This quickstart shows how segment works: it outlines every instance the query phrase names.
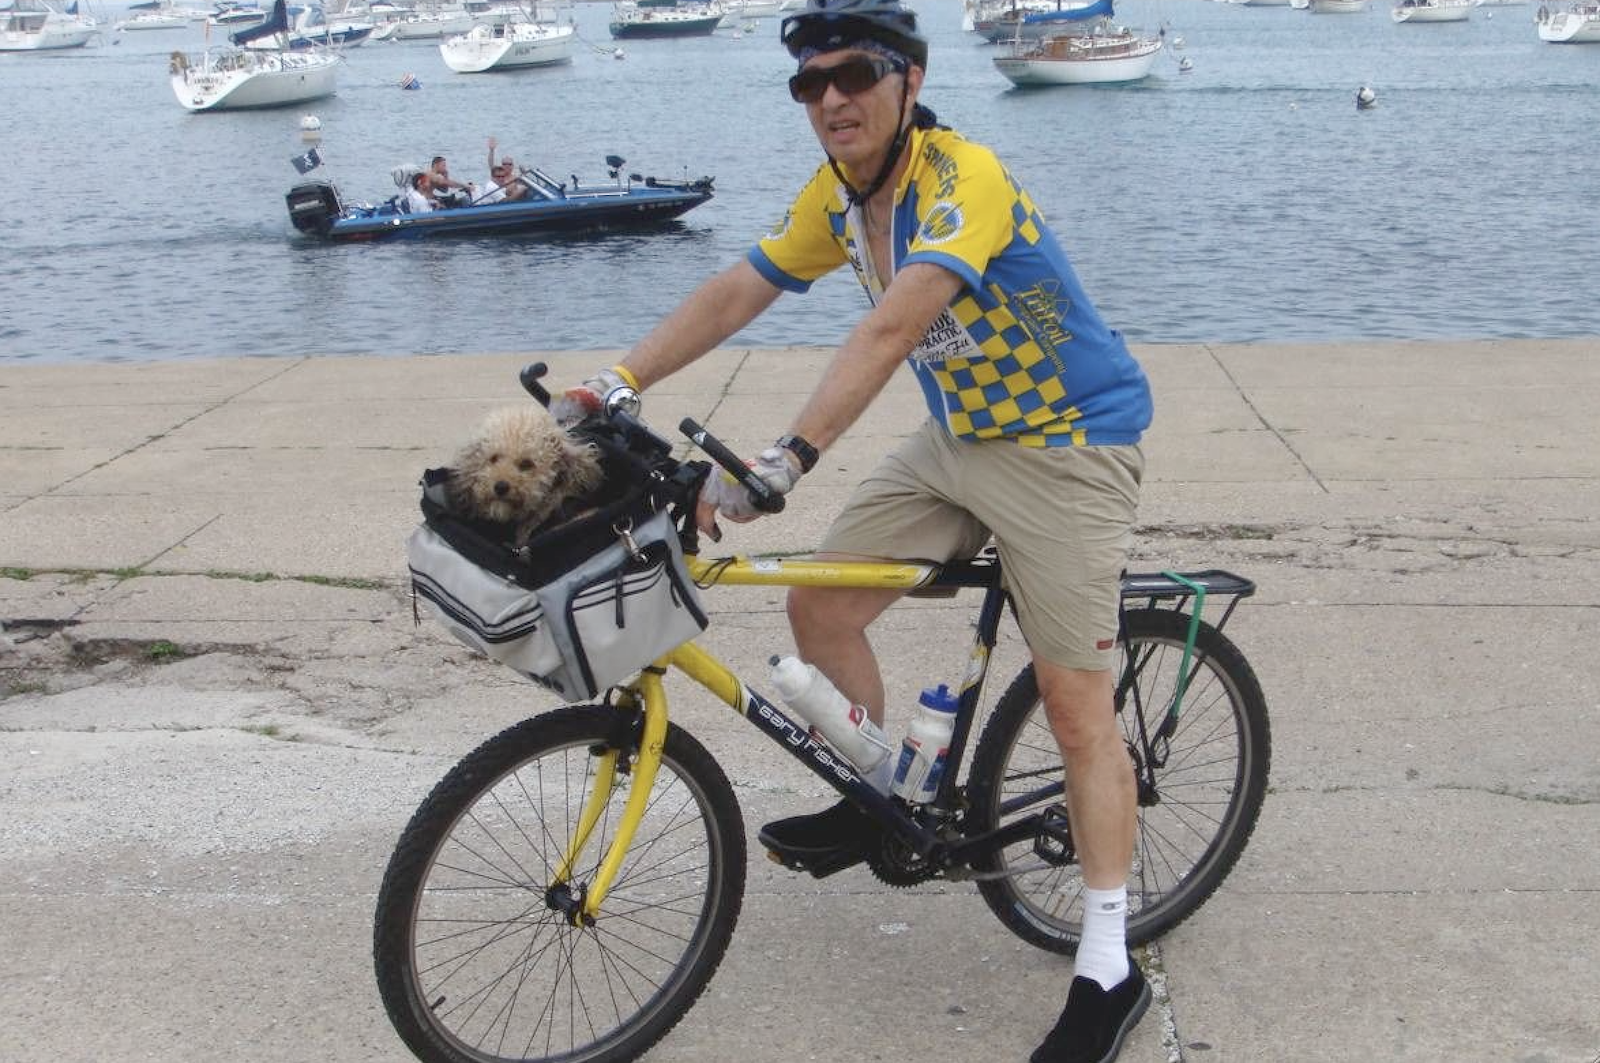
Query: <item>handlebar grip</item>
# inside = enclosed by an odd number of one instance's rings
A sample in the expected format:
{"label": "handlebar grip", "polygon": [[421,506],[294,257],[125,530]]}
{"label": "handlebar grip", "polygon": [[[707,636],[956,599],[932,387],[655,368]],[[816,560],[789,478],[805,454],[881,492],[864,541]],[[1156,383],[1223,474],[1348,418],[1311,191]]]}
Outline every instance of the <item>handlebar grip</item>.
{"label": "handlebar grip", "polygon": [[776,492],[743,461],[724,444],[691,418],[684,418],[679,425],[680,430],[741,484],[749,493],[757,509],[767,513],[778,513],[784,510],[786,503],[785,496]]}
{"label": "handlebar grip", "polygon": [[519,379],[522,385],[536,401],[548,408],[551,401],[551,394],[539,383],[539,379],[545,375],[548,370],[546,364],[541,362],[535,362],[529,364],[522,369],[519,375]]}

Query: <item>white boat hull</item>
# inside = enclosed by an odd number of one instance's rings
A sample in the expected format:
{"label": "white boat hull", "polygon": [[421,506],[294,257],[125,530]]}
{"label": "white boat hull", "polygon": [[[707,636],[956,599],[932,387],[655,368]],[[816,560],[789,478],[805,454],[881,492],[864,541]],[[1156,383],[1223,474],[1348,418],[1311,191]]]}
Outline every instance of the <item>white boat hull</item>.
{"label": "white boat hull", "polygon": [[265,53],[241,50],[219,53],[206,53],[193,62],[175,52],[172,60],[171,85],[179,103],[191,112],[264,108],[285,106],[330,96],[336,92],[339,57],[328,53]]}
{"label": "white boat hull", "polygon": [[1279,6],[1286,7],[1291,6],[1291,0],[1229,0],[1229,2],[1243,6],[1256,6],[1260,7],[1275,6]]}
{"label": "white boat hull", "polygon": [[1391,17],[1395,23],[1434,23],[1467,21],[1475,4],[1475,0],[1422,0],[1415,3],[1400,3],[1391,9]]}
{"label": "white boat hull", "polygon": [[120,27],[123,31],[154,31],[173,30],[187,28],[189,20],[185,15],[174,13],[172,14],[152,14],[140,15],[123,22]]}
{"label": "white boat hull", "polygon": [[442,39],[471,32],[476,23],[472,15],[463,10],[459,12],[414,15],[395,22],[393,31],[381,39],[412,40]]}
{"label": "white boat hull", "polygon": [[1600,43],[1600,5],[1587,5],[1568,10],[1552,12],[1541,6],[1537,23],[1539,40],[1549,43]]}
{"label": "white boat hull", "polygon": [[571,61],[571,44],[576,34],[572,27],[525,23],[518,23],[510,26],[477,26],[469,33],[451,38],[439,46],[444,63],[453,71],[460,73],[475,73],[561,64]]}
{"label": "white boat hull", "polygon": [[1355,13],[1363,11],[1368,7],[1369,0],[1310,0],[1309,8],[1312,13]]}
{"label": "white boat hull", "polygon": [[994,62],[1000,73],[1018,87],[1075,84],[1114,84],[1138,81],[1149,75],[1163,46],[1157,38],[1133,38],[1126,47],[1114,51],[1104,46],[1108,38],[1098,37],[1050,38],[1037,49],[1020,48],[1016,55],[995,57]]}
{"label": "white boat hull", "polygon": [[52,12],[19,12],[9,16],[0,11],[0,52],[12,52],[67,49],[85,46],[99,32],[95,25]]}
{"label": "white boat hull", "polygon": [[726,17],[736,20],[750,20],[777,17],[783,9],[783,0],[732,0],[723,4],[728,13]]}

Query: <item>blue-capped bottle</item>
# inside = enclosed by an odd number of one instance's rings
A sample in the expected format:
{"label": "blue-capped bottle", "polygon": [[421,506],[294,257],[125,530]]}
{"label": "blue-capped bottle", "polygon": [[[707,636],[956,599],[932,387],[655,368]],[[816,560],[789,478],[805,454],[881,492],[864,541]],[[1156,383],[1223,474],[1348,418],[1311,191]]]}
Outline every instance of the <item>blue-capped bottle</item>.
{"label": "blue-capped bottle", "polygon": [[919,707],[910,724],[902,745],[892,784],[892,792],[910,804],[924,804],[933,800],[938,791],[945,767],[960,699],[943,684],[934,689],[924,690],[919,699]]}

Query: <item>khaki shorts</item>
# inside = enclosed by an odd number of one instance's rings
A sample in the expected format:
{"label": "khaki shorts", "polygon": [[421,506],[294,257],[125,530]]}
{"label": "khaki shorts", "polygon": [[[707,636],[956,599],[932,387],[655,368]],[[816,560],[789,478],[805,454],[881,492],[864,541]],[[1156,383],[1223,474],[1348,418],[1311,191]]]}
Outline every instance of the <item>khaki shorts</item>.
{"label": "khaki shorts", "polygon": [[1102,670],[1110,666],[1117,628],[1120,581],[1129,548],[1144,460],[1139,446],[1031,448],[1001,441],[969,442],[956,439],[931,419],[900,445],[857,488],[822,542],[821,551],[884,559],[948,561],[973,556],[993,535],[1024,636],[1033,654],[1068,669]]}

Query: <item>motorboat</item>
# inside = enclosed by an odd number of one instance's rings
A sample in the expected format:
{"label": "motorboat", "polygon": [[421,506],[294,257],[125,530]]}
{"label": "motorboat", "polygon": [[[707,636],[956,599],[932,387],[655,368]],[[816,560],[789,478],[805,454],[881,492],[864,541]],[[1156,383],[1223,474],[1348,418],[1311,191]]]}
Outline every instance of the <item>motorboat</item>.
{"label": "motorboat", "polygon": [[[408,214],[399,195],[377,205],[345,203],[332,181],[314,180],[294,186],[285,197],[293,228],[306,235],[343,242],[459,236],[484,237],[646,227],[678,217],[713,197],[713,177],[678,182],[621,173],[624,160],[616,156],[606,157],[612,183],[580,187],[575,176],[569,186],[536,169],[523,169],[518,178],[530,191],[524,199],[443,208]],[[406,188],[417,167],[397,167],[393,174],[397,188]]]}
{"label": "motorboat", "polygon": [[337,52],[327,49],[258,51],[245,47],[252,41],[275,35],[286,39],[289,24],[284,0],[276,0],[270,16],[262,24],[232,33],[230,40],[235,47],[207,51],[193,56],[175,50],[170,57],[169,69],[173,92],[184,109],[194,112],[281,107],[330,96],[336,92],[338,70],[343,61]]}
{"label": "motorboat", "polygon": [[1393,21],[1397,23],[1451,22],[1467,21],[1478,0],[1398,0],[1390,11]]}
{"label": "motorboat", "polygon": [[1242,6],[1255,6],[1259,7],[1278,6],[1284,7],[1291,6],[1291,0],[1229,0],[1227,1]]}
{"label": "motorboat", "polygon": [[0,52],[50,50],[84,47],[100,30],[92,19],[79,15],[79,6],[76,0],[63,11],[56,10],[42,0],[16,0],[10,6],[0,10]]}
{"label": "motorboat", "polygon": [[1549,43],[1600,43],[1600,3],[1587,2],[1553,6],[1542,4],[1535,15],[1539,39]]}
{"label": "motorboat", "polygon": [[1100,0],[1074,10],[1080,25],[1074,30],[1053,32],[1037,40],[1014,39],[1009,54],[993,58],[997,70],[1018,87],[1071,84],[1111,84],[1138,81],[1149,75],[1163,47],[1162,36],[1148,36],[1112,22],[1113,0]]}
{"label": "motorboat", "polygon": [[289,25],[287,32],[251,40],[245,47],[257,50],[282,50],[303,51],[323,47],[353,48],[363,43],[374,33],[375,24],[367,21],[328,21],[322,4],[315,4],[290,6],[286,8]]}
{"label": "motorboat", "polygon": [[711,35],[726,14],[719,4],[698,4],[665,6],[626,2],[615,5],[609,29],[613,38],[668,38]]}
{"label": "motorboat", "polygon": [[231,32],[259,24],[265,21],[270,11],[253,3],[248,4],[226,0],[216,7],[208,17],[207,21],[213,27]]}
{"label": "motorboat", "polygon": [[1309,0],[1308,6],[1311,13],[1358,13],[1364,11],[1368,8],[1370,0]]}
{"label": "motorboat", "polygon": [[523,21],[510,23],[480,23],[467,33],[450,38],[438,46],[445,64],[456,73],[475,73],[559,64],[571,62],[571,47],[576,34],[573,27]]}

